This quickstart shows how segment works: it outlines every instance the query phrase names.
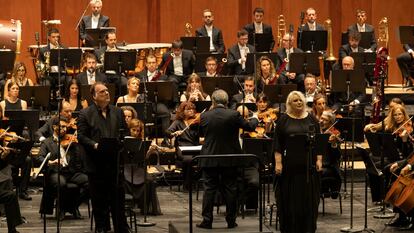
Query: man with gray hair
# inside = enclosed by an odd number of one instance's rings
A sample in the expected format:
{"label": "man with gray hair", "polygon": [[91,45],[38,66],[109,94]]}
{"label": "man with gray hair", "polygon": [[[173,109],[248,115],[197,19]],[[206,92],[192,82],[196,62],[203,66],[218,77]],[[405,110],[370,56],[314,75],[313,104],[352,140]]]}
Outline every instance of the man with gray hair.
{"label": "man with gray hair", "polygon": [[[247,131],[254,131],[258,123],[257,117],[254,117],[249,120],[244,119],[237,111],[227,108],[228,100],[228,94],[222,90],[215,90],[212,95],[212,109],[202,114],[201,117],[200,125],[205,135],[205,142],[202,147],[201,154],[206,155],[231,154],[241,154],[242,150],[239,141],[239,129],[241,128]],[[223,194],[226,205],[226,219],[228,228],[233,228],[237,226],[236,222],[237,202],[237,190],[236,181],[238,172],[236,167],[230,165],[219,168],[217,166],[217,161],[213,157],[201,164],[203,176],[205,180],[204,185],[204,192],[202,208],[203,221],[196,227],[211,229],[213,220],[213,209],[215,194],[219,189],[223,190]],[[225,186],[221,189],[220,185]]]}
{"label": "man with gray hair", "polygon": [[79,25],[79,35],[83,45],[90,47],[93,45],[92,42],[92,38],[87,36],[86,29],[89,28],[93,29],[98,28],[105,27],[109,27],[109,24],[110,20],[108,16],[101,15],[102,5],[102,0],[91,0],[90,2],[90,6],[92,10],[92,15],[88,15],[83,17]]}

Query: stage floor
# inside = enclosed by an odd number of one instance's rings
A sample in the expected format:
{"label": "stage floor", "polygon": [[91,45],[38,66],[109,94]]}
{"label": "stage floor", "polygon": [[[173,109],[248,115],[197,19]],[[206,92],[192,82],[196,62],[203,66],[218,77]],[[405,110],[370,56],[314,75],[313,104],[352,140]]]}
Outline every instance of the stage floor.
{"label": "stage floor", "polygon": [[[154,233],[169,232],[169,221],[179,229],[188,229],[188,193],[177,190],[177,186],[173,186],[172,191],[168,186],[158,187],[158,192],[163,215],[157,216],[149,216],[147,221],[157,223],[152,227],[139,227],[137,232]],[[322,215],[322,203],[320,203],[319,208],[318,228],[317,232],[324,233],[340,232],[341,228],[350,227],[350,198],[348,194],[342,202],[343,208],[343,213],[339,214],[339,201],[327,198],[325,201],[325,216]],[[226,230],[224,214],[225,207],[221,205],[219,214],[215,214],[213,226],[214,230],[209,230],[199,229],[194,227],[194,232],[258,232],[258,215],[253,212],[247,212],[245,218],[238,217],[237,221],[240,226],[235,229]],[[32,193],[33,201],[27,201],[19,200],[21,207],[22,215],[29,221],[17,228],[22,233],[39,233],[43,232],[43,222],[38,213],[41,193]],[[83,217],[83,220],[73,220],[68,214],[61,225],[60,232],[67,233],[75,233],[90,232],[90,219],[88,218],[87,205],[82,205],[80,210]],[[353,228],[363,228],[364,224],[364,183],[357,183],[354,187],[354,197]],[[383,225],[390,219],[377,219],[372,217],[377,212],[368,212],[368,227],[378,232],[396,232],[399,230]],[[201,218],[201,197],[199,201],[195,201],[195,195],[193,195],[193,212],[194,224],[198,223]],[[56,222],[52,215],[47,217],[47,232],[57,232],[56,226]],[[280,232],[275,229],[275,223],[268,227],[268,221],[265,221],[263,231],[266,232]],[[6,232],[6,222],[4,220],[0,222],[0,232]],[[368,207],[375,207],[371,203],[369,194]],[[350,193],[351,184],[347,184],[347,192]],[[271,198],[270,202],[274,203],[273,192],[271,192]],[[139,221],[143,219],[142,216],[138,216]]]}

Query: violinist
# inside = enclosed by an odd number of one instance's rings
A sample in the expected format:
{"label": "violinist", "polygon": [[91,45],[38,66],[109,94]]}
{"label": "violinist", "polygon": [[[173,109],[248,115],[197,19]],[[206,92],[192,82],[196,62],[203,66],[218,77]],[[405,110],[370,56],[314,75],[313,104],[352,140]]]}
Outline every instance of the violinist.
{"label": "violinist", "polygon": [[264,93],[260,93],[262,94],[259,94],[256,101],[257,111],[257,115],[259,120],[259,124],[256,128],[255,132],[249,132],[250,137],[255,137],[260,138],[267,137],[267,134],[272,132],[274,127],[274,123],[277,118],[277,114],[278,110],[273,108],[270,108],[268,98]]}
{"label": "violinist", "polygon": [[209,95],[203,91],[202,82],[201,84],[201,79],[196,73],[192,73],[194,74],[191,74],[187,81],[187,89],[184,94],[182,94],[180,98],[180,102],[191,101],[209,101],[211,100]]}
{"label": "violinist", "polygon": [[[35,158],[40,165],[46,157],[49,152],[51,157],[47,160],[47,168],[44,173],[47,178],[46,185],[42,198],[42,203],[40,209],[40,214],[52,214],[54,201],[57,194],[58,184],[60,191],[60,214],[58,217],[63,220],[66,212],[70,212],[76,220],[80,218],[79,205],[88,198],[88,178],[84,171],[83,162],[81,158],[80,149],[77,143],[76,136],[67,136],[67,130],[68,124],[66,118],[57,119],[59,118],[53,118],[53,135],[44,140],[40,149],[39,156]],[[72,193],[72,191],[67,189],[67,183],[70,182],[79,186],[80,193]],[[60,166],[60,174],[59,175],[57,166]],[[60,154],[60,165],[58,163],[58,157]],[[60,146],[58,143],[60,139]]]}
{"label": "violinist", "polygon": [[339,144],[342,140],[340,137],[340,131],[335,128],[335,124],[336,120],[335,115],[332,111],[328,110],[324,110],[321,115],[319,121],[320,123],[321,133],[329,134],[329,145],[326,156],[323,156],[322,166],[321,181],[321,193],[328,195],[335,199],[338,197],[340,190],[341,185],[340,166],[340,158],[341,156]]}

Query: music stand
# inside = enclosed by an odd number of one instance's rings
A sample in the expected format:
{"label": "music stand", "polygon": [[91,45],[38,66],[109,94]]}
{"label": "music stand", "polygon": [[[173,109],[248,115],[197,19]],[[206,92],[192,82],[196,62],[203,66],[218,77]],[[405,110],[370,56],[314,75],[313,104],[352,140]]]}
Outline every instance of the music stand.
{"label": "music stand", "polygon": [[146,123],[149,123],[154,122],[154,117],[152,109],[152,103],[146,103],[147,112],[145,117],[144,114],[145,103],[116,103],[117,107],[128,106],[129,106],[133,107],[136,111],[138,115],[137,118],[142,121],[146,120]]}
{"label": "music stand", "polygon": [[24,100],[32,107],[36,107],[38,106],[42,108],[40,109],[47,109],[49,105],[50,95],[50,86],[23,86],[19,87],[19,94],[20,98]]}
{"label": "music stand", "polygon": [[14,51],[7,49],[0,49],[0,72],[2,72],[6,74],[11,71],[13,70],[16,54]]}
{"label": "music stand", "polygon": [[31,148],[33,147],[34,141],[20,141],[16,142],[10,142],[6,147],[18,149],[16,150],[19,150],[13,153],[15,153],[14,156],[11,156],[9,163],[13,165],[23,164],[26,158],[30,153]]}
{"label": "music stand", "polygon": [[368,74],[372,74],[373,73],[376,62],[377,54],[374,52],[353,52],[349,55],[354,59],[354,64],[355,64],[354,68],[355,70],[362,69]]}
{"label": "music stand", "polygon": [[276,103],[280,104],[286,102],[287,96],[288,96],[290,92],[297,90],[297,84],[279,84],[277,85],[265,85],[264,87],[264,91],[263,91],[268,98],[270,103],[272,104],[276,104]]}
{"label": "music stand", "polygon": [[249,33],[249,37],[248,44],[252,45],[254,46],[256,51],[259,52],[267,52],[271,51],[272,39],[272,34],[266,33]]}
{"label": "music stand", "polygon": [[236,109],[240,106],[244,106],[250,111],[255,112],[257,110],[257,106],[256,103],[248,103],[240,102],[236,104]]}
{"label": "music stand", "polygon": [[210,37],[206,36],[204,37],[181,37],[180,39],[183,43],[183,48],[186,49],[193,51],[195,54],[200,53],[209,53],[210,51]]}
{"label": "music stand", "polygon": [[[342,118],[337,118],[338,124],[337,122],[336,127],[341,133],[342,138],[346,141],[352,141],[353,139],[353,133],[355,134],[354,141],[355,142],[364,142],[364,133],[363,131],[364,127],[364,123],[362,119],[358,118],[357,119],[353,117],[344,117]],[[353,127],[353,122],[355,122],[355,128],[353,132],[351,130]]]}
{"label": "music stand", "polygon": [[[301,39],[301,45],[300,49],[304,51],[325,51],[327,48],[327,31],[321,30],[319,31],[302,31]],[[299,32],[298,35],[299,37]]]}
{"label": "music stand", "polygon": [[110,31],[114,31],[117,29],[114,27],[102,27],[98,28],[87,28],[85,29],[86,33],[85,46],[88,47],[96,47],[100,48],[103,47],[101,46],[106,44],[105,41],[105,35]]}
{"label": "music stand", "polygon": [[112,70],[118,72],[118,74],[120,74],[125,71],[131,70],[135,70],[137,51],[135,50],[130,50],[128,51],[106,51],[104,54],[104,70]]}
{"label": "music stand", "polygon": [[9,128],[10,126],[9,131],[14,132],[16,132],[17,135],[22,135],[23,130],[25,126],[25,121],[23,120],[12,120],[8,119],[10,120],[1,120],[0,123],[0,127],[3,129]]}
{"label": "music stand", "polygon": [[320,73],[319,65],[319,61],[320,53],[315,52],[313,53],[290,53],[289,56],[289,71],[298,74],[314,73],[312,74]]}
{"label": "music stand", "polygon": [[238,92],[237,88],[234,84],[234,77],[232,76],[223,76],[218,78],[216,77],[201,77],[202,84],[203,88],[204,91],[210,95],[216,90],[219,89],[225,90],[229,96],[232,96]]}
{"label": "music stand", "polygon": [[[63,65],[65,69],[68,67],[80,68],[80,66],[82,55],[82,50],[78,48],[70,48],[68,49],[51,49],[50,52],[50,66],[56,66]],[[60,57],[61,64],[59,64],[59,55]]]}
{"label": "music stand", "polygon": [[[372,40],[373,36],[373,32],[359,32],[361,36],[361,38],[359,42],[359,46],[365,49],[370,49],[371,47]],[[346,32],[342,32],[341,39],[341,45],[343,45],[348,44],[349,40],[348,35],[350,33]],[[375,52],[374,50],[373,52]]]}
{"label": "music stand", "polygon": [[201,113],[202,111],[207,110],[205,111],[209,110],[212,104],[212,101],[196,101],[192,102],[194,103],[196,107],[196,111],[197,113]]}
{"label": "music stand", "polygon": [[358,70],[332,70],[332,77],[331,92],[345,92],[347,95],[347,102],[348,104],[350,100],[349,97],[351,93],[351,91],[353,92],[357,92],[365,94],[366,89],[365,88],[365,80],[364,71],[360,69]]}
{"label": "music stand", "polygon": [[257,52],[255,53],[247,53],[245,70],[247,74],[254,74],[256,65],[258,60],[263,56],[267,56],[273,63],[276,68],[279,61],[278,55],[277,53],[261,52]]}
{"label": "music stand", "polygon": [[[223,58],[227,58],[227,54],[223,53],[197,53],[196,55],[195,72],[197,73],[206,71],[205,64],[206,59],[211,56],[212,57],[213,57],[217,60],[217,64],[218,66],[221,62],[222,63]],[[223,66],[221,74],[222,73],[226,74],[224,67]],[[224,66],[226,65],[224,64],[223,64]]]}
{"label": "music stand", "polygon": [[27,109],[29,110],[6,110],[4,114],[7,117],[11,120],[24,120],[25,124],[28,128],[30,133],[30,138],[33,142],[35,138],[34,132],[35,133],[39,127],[39,110],[31,109]]}
{"label": "music stand", "polygon": [[[86,100],[87,100],[88,104],[89,105],[93,103],[93,99],[92,95],[90,91],[91,85],[81,85],[80,88],[80,93],[82,97]],[[108,90],[110,95],[110,99],[111,103],[114,103],[115,101],[115,84],[111,83],[107,84],[104,85],[108,88]]]}

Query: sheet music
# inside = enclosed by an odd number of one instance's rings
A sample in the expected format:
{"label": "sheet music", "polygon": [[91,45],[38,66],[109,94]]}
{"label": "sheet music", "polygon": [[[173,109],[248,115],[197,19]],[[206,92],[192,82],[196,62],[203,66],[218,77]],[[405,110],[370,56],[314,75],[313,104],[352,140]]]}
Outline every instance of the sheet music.
{"label": "sheet music", "polygon": [[179,146],[179,149],[184,152],[185,151],[201,151],[202,145],[197,145],[199,146]]}

